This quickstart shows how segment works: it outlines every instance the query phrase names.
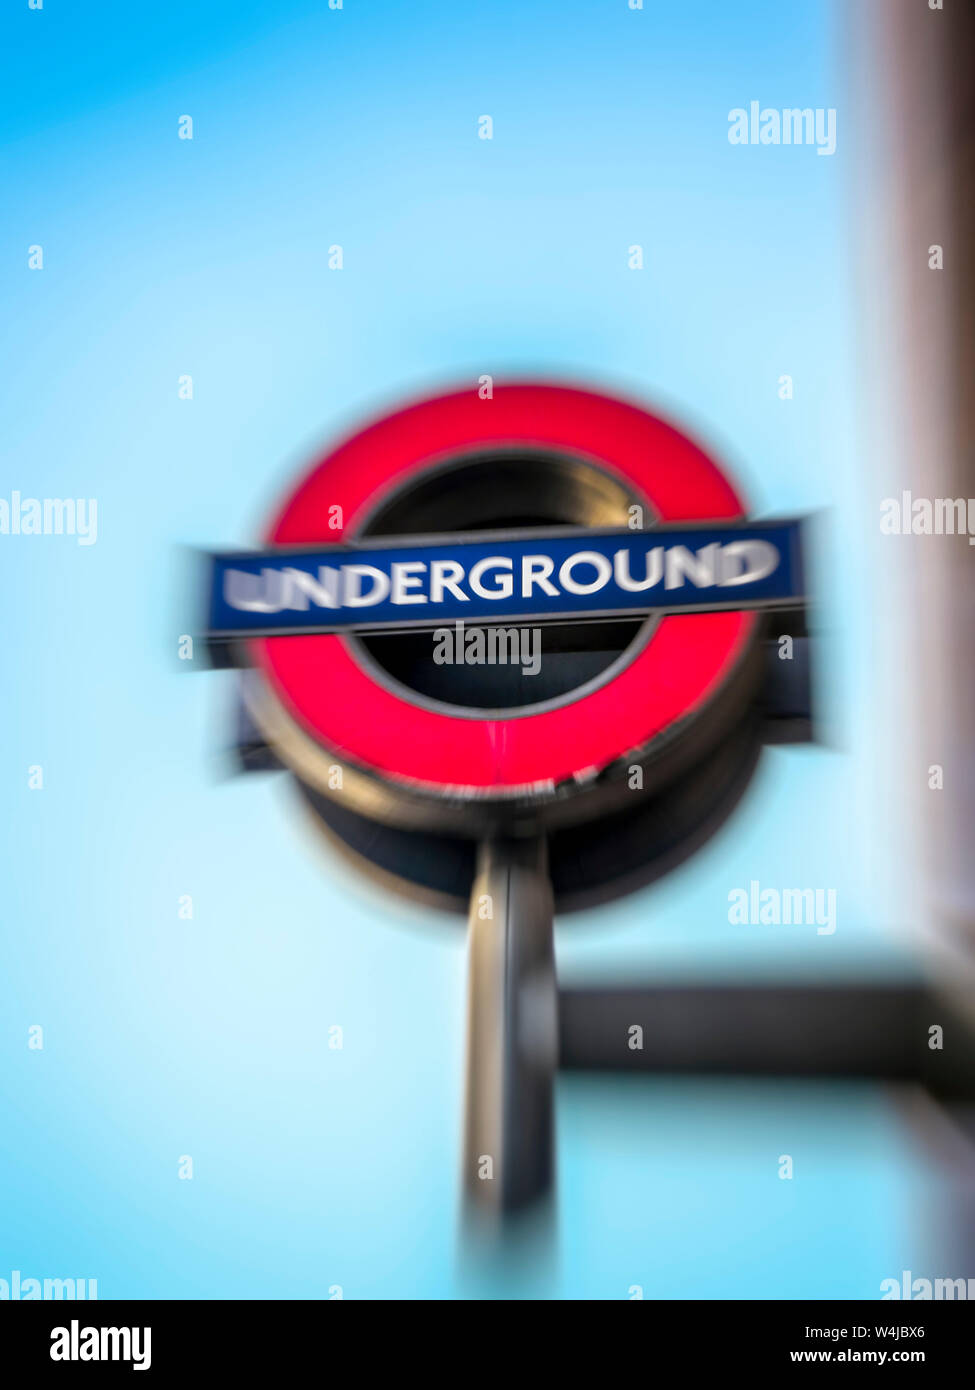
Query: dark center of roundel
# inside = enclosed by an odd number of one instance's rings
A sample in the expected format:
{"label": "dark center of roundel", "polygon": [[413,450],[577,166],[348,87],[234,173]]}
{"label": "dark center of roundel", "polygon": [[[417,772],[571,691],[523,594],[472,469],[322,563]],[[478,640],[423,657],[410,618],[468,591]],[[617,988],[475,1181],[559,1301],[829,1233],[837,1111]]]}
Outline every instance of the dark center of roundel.
{"label": "dark center of roundel", "polygon": [[[523,527],[593,526],[620,527],[628,525],[631,505],[640,505],[645,524],[652,519],[647,504],[597,465],[565,455],[515,449],[502,453],[479,454],[453,460],[400,489],[371,514],[359,533],[360,537],[424,535]],[[433,659],[435,640],[431,631],[363,636],[356,639],[380,671],[426,700],[479,712],[514,709],[561,699],[579,687],[599,679],[637,639],[646,619],[527,625],[520,647],[539,655],[537,674],[529,674],[521,664],[439,663]]]}

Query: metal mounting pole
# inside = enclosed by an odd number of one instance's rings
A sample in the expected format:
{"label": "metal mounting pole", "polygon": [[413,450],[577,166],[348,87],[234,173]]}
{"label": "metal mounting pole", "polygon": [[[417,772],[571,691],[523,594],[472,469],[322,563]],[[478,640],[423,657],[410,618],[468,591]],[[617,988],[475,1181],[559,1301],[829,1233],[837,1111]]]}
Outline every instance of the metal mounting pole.
{"label": "metal mounting pole", "polygon": [[493,839],[481,843],[471,898],[469,920],[469,963],[464,1190],[469,1214],[499,1221],[529,1207],[550,1192],[554,1172],[553,1093],[558,1057],[558,1008],[553,939],[553,900],[543,836],[522,839]]}

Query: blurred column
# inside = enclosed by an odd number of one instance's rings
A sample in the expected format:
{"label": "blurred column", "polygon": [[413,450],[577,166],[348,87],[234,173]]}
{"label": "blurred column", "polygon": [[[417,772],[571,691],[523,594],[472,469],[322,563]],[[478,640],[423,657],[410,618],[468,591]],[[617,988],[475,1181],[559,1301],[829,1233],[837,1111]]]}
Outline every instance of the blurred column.
{"label": "blurred column", "polygon": [[[876,444],[871,468],[879,499],[909,491],[916,498],[975,499],[975,219],[971,197],[975,179],[975,4],[952,0],[933,10],[926,0],[867,0],[846,10],[853,32],[850,84],[859,139],[856,175],[861,194],[861,235],[857,273],[869,329],[860,360],[874,363],[869,435]],[[879,547],[878,577],[906,601],[892,632],[879,645],[886,649],[885,680],[904,685],[902,736],[886,755],[905,764],[897,782],[912,805],[907,834],[924,866],[924,908],[943,979],[975,1017],[975,550],[966,535],[886,536]],[[943,791],[929,788],[928,768],[943,767]],[[932,268],[935,247],[941,247],[943,269]]]}
{"label": "blurred column", "polygon": [[[859,356],[868,367],[872,399],[864,412],[874,449],[870,466],[878,500],[908,490],[917,498],[975,499],[975,230],[971,192],[975,183],[975,5],[968,0],[944,0],[940,9],[923,0],[868,0],[842,9],[852,30],[850,91],[856,119],[861,221],[857,270],[867,332]],[[934,987],[921,1029],[942,1025],[947,1062],[968,1056],[975,1025],[975,546],[964,535],[886,536],[877,547],[876,582],[901,601],[891,630],[877,642],[890,705],[900,720],[886,758],[890,791],[910,810],[904,819],[903,851],[923,867],[918,925]],[[944,1266],[938,1273],[971,1272],[975,1236],[975,1089],[969,1064],[954,1099],[935,1104],[925,1089],[905,1093],[906,1116],[940,1176],[923,1223],[934,1239],[929,1257]],[[943,768],[943,790],[929,787],[929,767]]]}

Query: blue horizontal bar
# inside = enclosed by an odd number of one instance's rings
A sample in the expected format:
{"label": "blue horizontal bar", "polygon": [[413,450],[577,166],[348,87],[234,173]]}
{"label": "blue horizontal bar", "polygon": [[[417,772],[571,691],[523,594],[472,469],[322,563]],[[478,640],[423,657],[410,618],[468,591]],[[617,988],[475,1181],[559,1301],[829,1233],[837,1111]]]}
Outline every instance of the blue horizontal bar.
{"label": "blue horizontal bar", "polygon": [[640,531],[547,531],[365,543],[353,545],[271,549],[212,556],[208,635],[212,638],[353,630],[392,630],[436,626],[441,623],[581,619],[665,611],[699,611],[799,605],[804,601],[799,521],[701,523]]}

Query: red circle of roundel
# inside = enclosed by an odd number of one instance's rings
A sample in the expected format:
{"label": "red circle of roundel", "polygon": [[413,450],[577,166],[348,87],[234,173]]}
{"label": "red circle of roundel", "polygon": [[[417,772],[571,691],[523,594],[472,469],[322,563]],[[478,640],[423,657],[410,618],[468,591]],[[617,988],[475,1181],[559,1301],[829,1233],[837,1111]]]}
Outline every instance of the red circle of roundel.
{"label": "red circle of roundel", "polygon": [[[252,645],[255,660],[291,717],[329,753],[393,781],[435,790],[501,792],[597,770],[652,741],[711,698],[731,672],[757,621],[756,614],[742,611],[664,616],[646,646],[617,676],[590,693],[556,708],[502,719],[459,716],[415,704],[372,679],[341,635],[303,635],[256,639]],[[473,389],[426,400],[381,419],[345,441],[318,462],[287,501],[266,535],[268,544],[341,543],[342,535],[328,529],[329,509],[340,505],[350,535],[380,496],[446,456],[511,445],[558,450],[589,457],[645,495],[663,522],[742,517],[745,504],[721,471],[694,443],[663,421],[630,404],[590,392],[547,384],[500,387],[492,401],[481,400]]]}

